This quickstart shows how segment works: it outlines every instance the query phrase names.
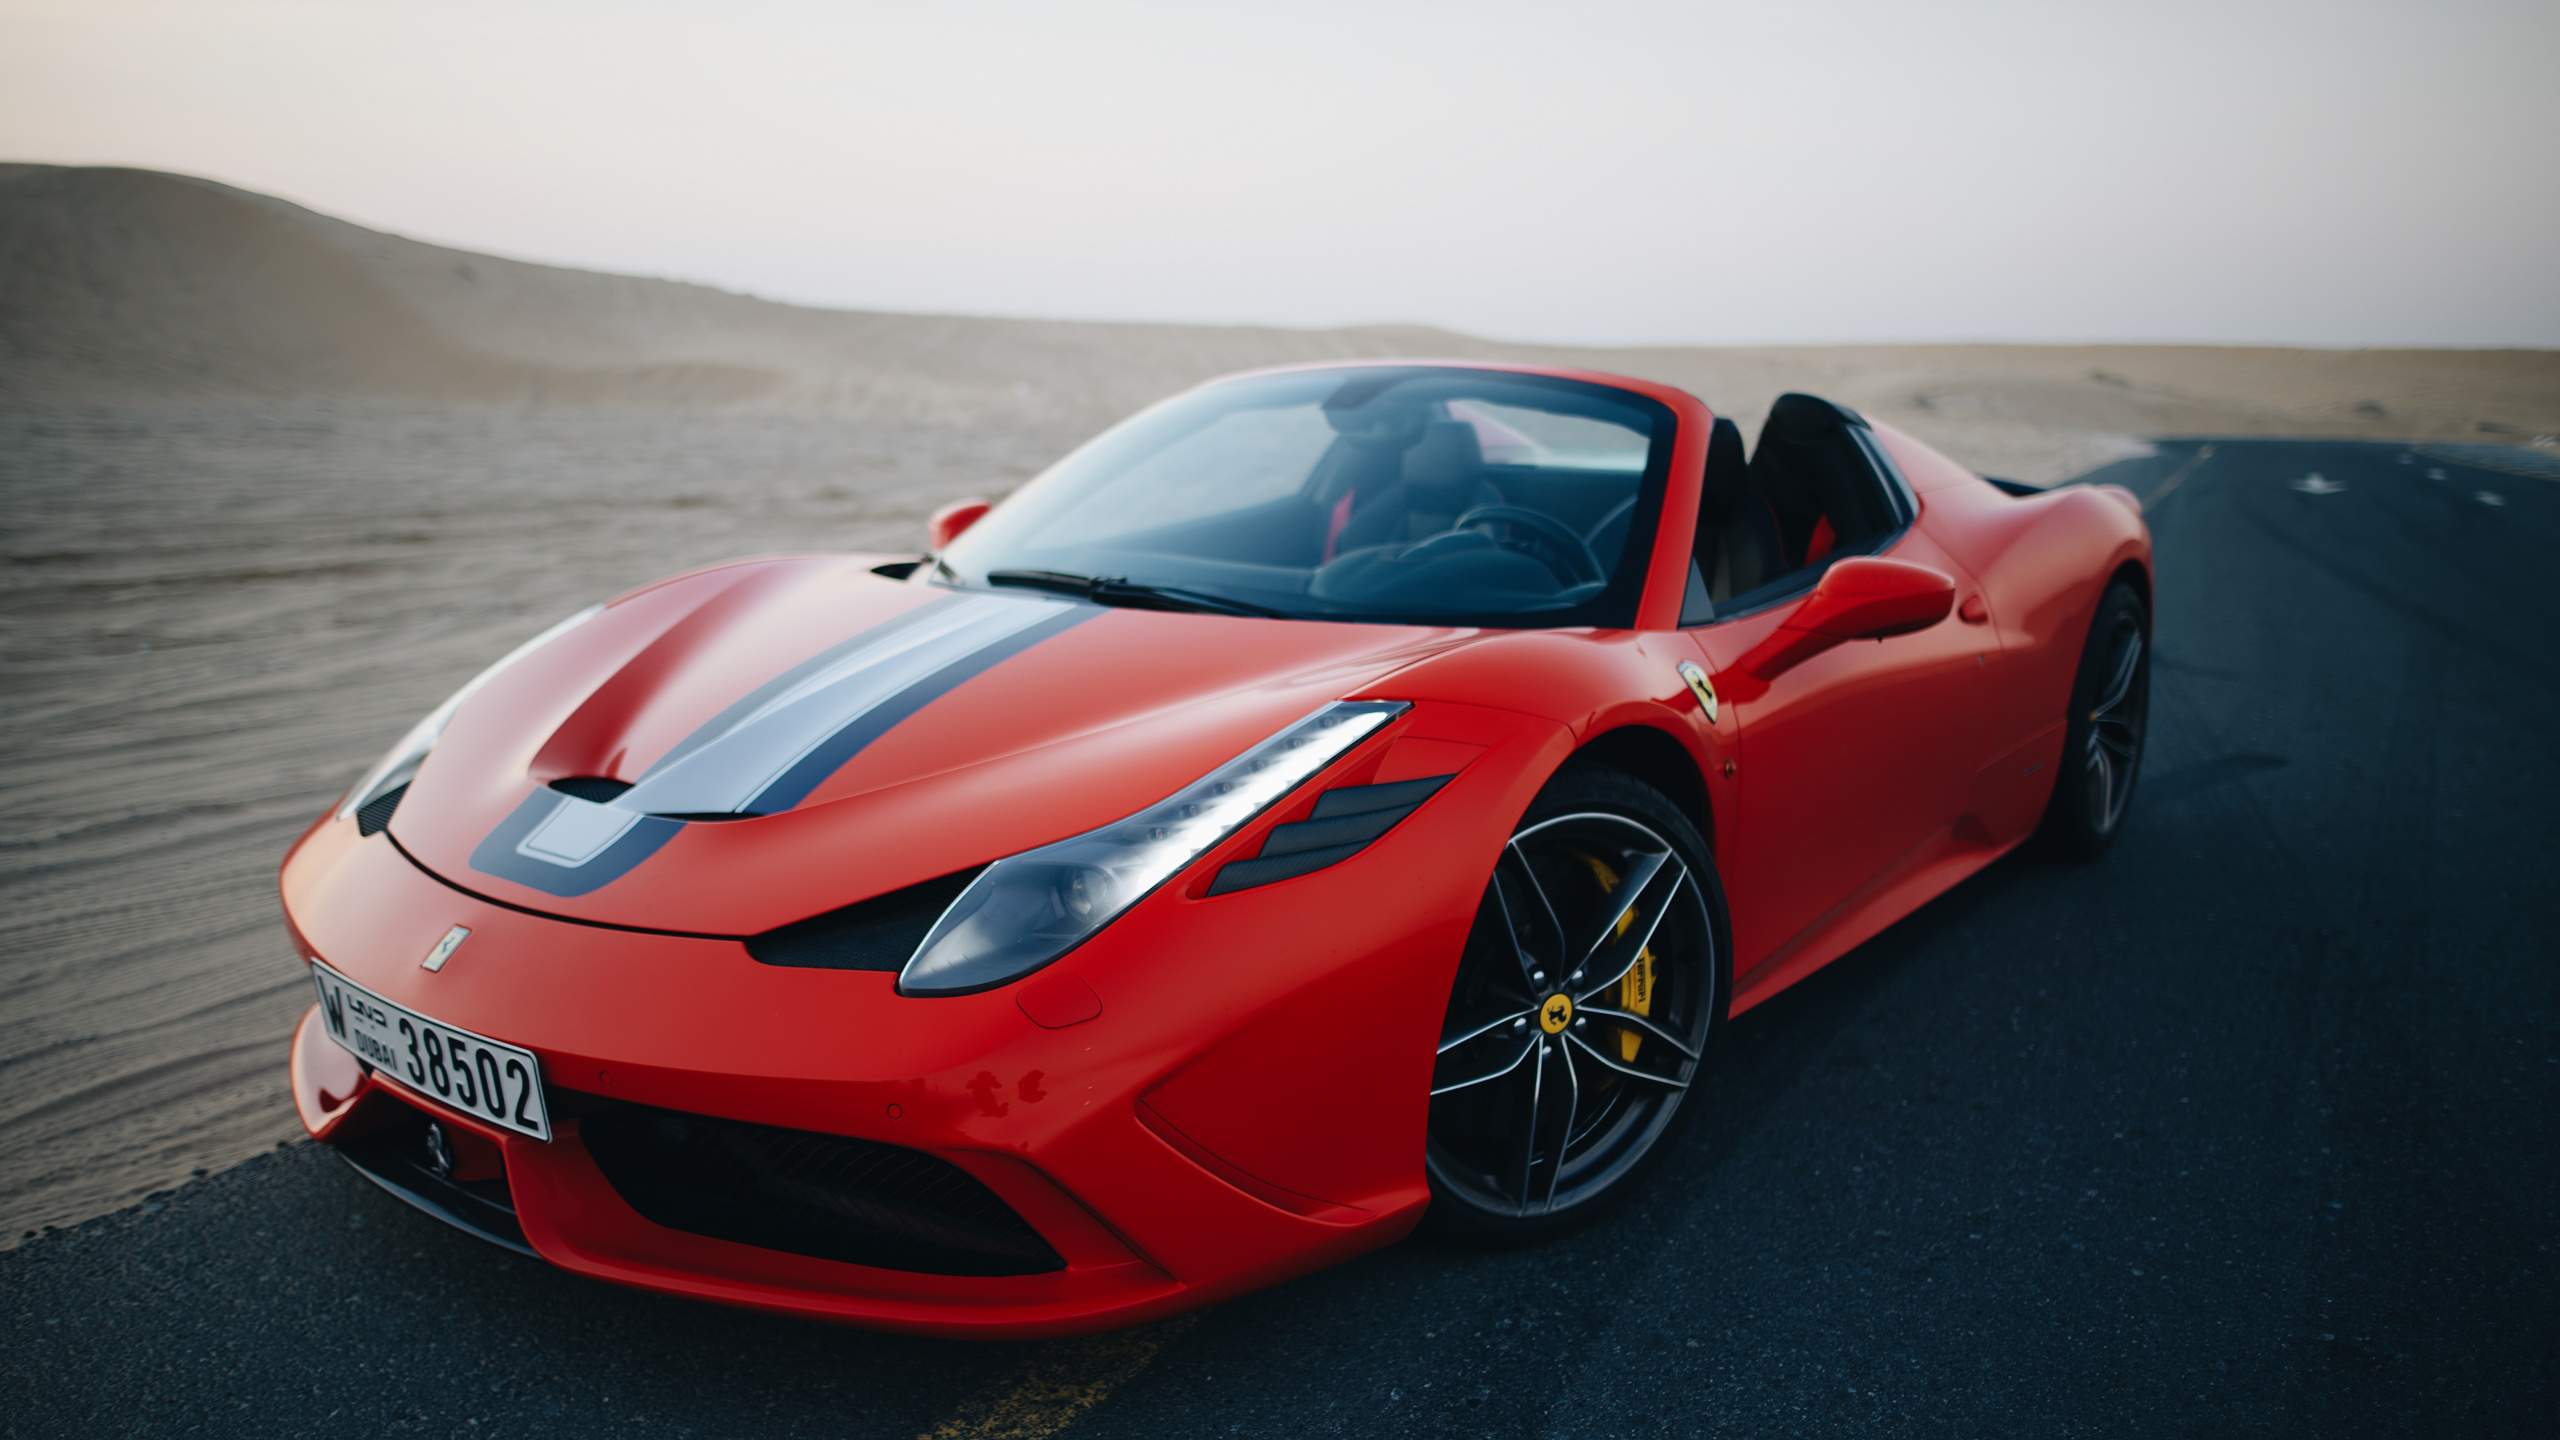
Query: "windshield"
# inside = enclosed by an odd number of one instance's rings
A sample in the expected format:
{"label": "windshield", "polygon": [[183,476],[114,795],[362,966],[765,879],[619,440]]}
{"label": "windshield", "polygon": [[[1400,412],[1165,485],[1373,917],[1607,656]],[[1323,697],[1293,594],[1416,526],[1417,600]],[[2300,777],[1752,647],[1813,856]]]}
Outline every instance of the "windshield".
{"label": "windshield", "polygon": [[1294,618],[1493,626],[1631,626],[1658,513],[1674,423],[1667,406],[1628,391],[1555,378],[1453,368],[1363,367],[1258,376],[1207,386],[1143,412],[1075,451],[1004,502],[949,547],[934,574],[973,586],[1105,579]]}

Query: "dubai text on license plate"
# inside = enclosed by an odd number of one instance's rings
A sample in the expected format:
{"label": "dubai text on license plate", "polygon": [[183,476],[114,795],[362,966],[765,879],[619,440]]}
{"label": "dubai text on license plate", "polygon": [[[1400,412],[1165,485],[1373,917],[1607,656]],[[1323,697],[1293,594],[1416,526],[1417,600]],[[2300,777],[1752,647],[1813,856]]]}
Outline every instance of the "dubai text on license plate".
{"label": "dubai text on license plate", "polygon": [[378,997],[314,960],[311,970],[329,1037],[387,1079],[485,1122],[548,1141],[550,1128],[539,1077],[539,1062],[531,1052],[437,1022]]}

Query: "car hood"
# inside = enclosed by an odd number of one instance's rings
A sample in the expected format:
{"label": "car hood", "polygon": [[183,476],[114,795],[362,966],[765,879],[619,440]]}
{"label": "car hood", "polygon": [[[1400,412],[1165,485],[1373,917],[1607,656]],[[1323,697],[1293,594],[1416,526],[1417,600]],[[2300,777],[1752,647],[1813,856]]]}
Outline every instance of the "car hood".
{"label": "car hood", "polygon": [[1157,801],[1324,703],[1358,695],[1380,676],[1481,633],[1439,628],[1320,623],[1114,609],[1034,592],[985,593],[887,580],[868,568],[881,557],[824,556],[757,561],[698,571],[626,596],[490,677],[456,711],[391,819],[390,835],[413,860],[452,885],[522,908],[600,923],[710,935],[747,935],[1083,832]]}

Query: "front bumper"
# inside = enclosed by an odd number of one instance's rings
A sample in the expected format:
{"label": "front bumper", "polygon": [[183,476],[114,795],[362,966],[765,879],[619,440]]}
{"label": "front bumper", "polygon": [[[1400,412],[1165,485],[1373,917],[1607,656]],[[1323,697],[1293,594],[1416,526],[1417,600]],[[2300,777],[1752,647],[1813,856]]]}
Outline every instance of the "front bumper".
{"label": "front bumper", "polygon": [[[287,860],[285,910],[302,950],[379,995],[446,1023],[521,1045],[540,1055],[556,1138],[547,1143],[497,1130],[364,1069],[307,1014],[294,1042],[293,1090],[306,1127],[397,1193],[362,1144],[422,1113],[495,1149],[523,1245],[561,1268],[643,1289],[866,1327],[984,1338],[1035,1338],[1126,1326],[1250,1291],[1392,1242],[1412,1229],[1429,1197],[1421,1166],[1432,1045],[1453,969],[1500,838],[1566,742],[1561,731],[1490,712],[1475,724],[1438,706],[1439,741],[1478,746],[1481,760],[1356,861],[1265,888],[1208,899],[1177,881],[1062,962],[1103,997],[1100,1016],[1055,1030],[1032,1022],[1010,986],[972,996],[900,998],[890,973],[779,968],[756,962],[738,941],[622,931],[531,914],[463,893],[348,821],[317,824]],[[959,1168],[1028,1224],[1062,1263],[1039,1274],[936,1274],[820,1258],[655,1224],[606,1177],[581,1128],[621,1106],[898,1146]],[[419,960],[455,924],[473,933],[438,973]],[[505,1234],[446,1202],[443,1216],[504,1242]],[[405,1199],[435,1212],[437,1196],[412,1173]]]}

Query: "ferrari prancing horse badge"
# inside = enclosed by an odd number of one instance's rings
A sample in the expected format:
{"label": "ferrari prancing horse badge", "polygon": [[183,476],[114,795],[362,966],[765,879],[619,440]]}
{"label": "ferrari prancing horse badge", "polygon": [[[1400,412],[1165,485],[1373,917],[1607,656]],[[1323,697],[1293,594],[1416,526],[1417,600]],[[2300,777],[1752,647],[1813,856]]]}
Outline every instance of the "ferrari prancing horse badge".
{"label": "ferrari prancing horse badge", "polygon": [[1710,725],[1717,721],[1719,708],[1718,697],[1706,672],[1695,663],[1683,661],[1677,666],[1677,670],[1699,701]]}
{"label": "ferrari prancing horse badge", "polygon": [[455,925],[441,938],[422,960],[422,968],[432,973],[439,972],[454,953],[471,932],[467,927]]}

